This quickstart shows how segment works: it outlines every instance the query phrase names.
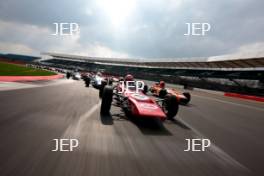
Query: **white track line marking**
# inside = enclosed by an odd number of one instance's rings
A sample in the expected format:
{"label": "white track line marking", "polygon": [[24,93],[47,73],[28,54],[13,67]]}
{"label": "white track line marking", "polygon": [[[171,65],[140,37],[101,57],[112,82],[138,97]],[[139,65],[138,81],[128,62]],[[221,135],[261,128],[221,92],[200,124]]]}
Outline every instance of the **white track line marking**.
{"label": "white track line marking", "polygon": [[77,123],[74,123],[67,128],[63,134],[62,137],[63,138],[75,137],[76,138],[80,137],[81,130],[83,126],[84,126],[87,119],[100,107],[101,103],[101,101],[96,104],[88,111],[82,115],[80,117]]}
{"label": "white track line marking", "polygon": [[0,91],[10,90],[23,89],[30,88],[39,87],[36,85],[31,84],[27,83],[29,84],[24,83],[12,82],[0,82]]}
{"label": "white track line marking", "polygon": [[257,110],[262,111],[264,111],[264,108],[260,108],[248,105],[241,104],[227,101],[221,100],[216,98],[212,98],[196,95],[192,94],[194,95],[191,96],[194,96],[205,99],[216,101],[218,102],[230,104],[243,107]]}

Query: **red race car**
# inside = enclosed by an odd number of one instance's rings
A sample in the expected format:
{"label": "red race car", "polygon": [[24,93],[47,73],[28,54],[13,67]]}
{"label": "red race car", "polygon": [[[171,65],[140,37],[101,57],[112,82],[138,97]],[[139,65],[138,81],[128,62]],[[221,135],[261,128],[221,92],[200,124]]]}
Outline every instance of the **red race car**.
{"label": "red race car", "polygon": [[161,98],[169,94],[172,95],[174,95],[177,99],[180,104],[186,105],[190,102],[191,98],[191,96],[189,92],[187,92],[181,93],[176,90],[177,89],[169,88],[165,88],[165,82],[163,81],[159,81],[161,82],[155,83],[152,87],[151,85],[150,91],[152,94]]}
{"label": "red race car", "polygon": [[132,75],[127,75],[124,80],[120,82],[113,86],[106,85],[103,90],[102,96],[101,109],[101,115],[109,115],[111,107],[113,101],[118,101],[114,104],[118,104],[122,108],[126,115],[134,117],[153,118],[157,118],[163,121],[167,119],[172,119],[177,115],[179,105],[176,96],[172,95],[168,95],[163,98],[156,98],[147,96],[144,92],[144,89],[138,90],[137,89],[136,85],[139,85],[134,80]]}

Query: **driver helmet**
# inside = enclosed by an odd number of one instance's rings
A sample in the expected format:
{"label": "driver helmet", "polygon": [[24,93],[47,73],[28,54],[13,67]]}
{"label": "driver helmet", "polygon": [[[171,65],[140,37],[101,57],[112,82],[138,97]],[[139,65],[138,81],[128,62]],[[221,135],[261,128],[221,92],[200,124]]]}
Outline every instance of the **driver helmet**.
{"label": "driver helmet", "polygon": [[126,75],[124,80],[125,82],[130,81],[134,81],[134,77],[130,74]]}
{"label": "driver helmet", "polygon": [[160,86],[161,88],[165,88],[165,82],[164,81],[160,81]]}

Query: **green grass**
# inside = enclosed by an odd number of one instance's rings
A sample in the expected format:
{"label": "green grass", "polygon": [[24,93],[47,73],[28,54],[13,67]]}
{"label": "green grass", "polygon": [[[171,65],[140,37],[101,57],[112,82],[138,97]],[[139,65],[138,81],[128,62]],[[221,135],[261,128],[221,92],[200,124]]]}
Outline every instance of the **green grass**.
{"label": "green grass", "polygon": [[56,75],[56,73],[51,72],[43,70],[31,68],[22,65],[10,64],[11,63],[0,62],[0,76],[45,76]]}

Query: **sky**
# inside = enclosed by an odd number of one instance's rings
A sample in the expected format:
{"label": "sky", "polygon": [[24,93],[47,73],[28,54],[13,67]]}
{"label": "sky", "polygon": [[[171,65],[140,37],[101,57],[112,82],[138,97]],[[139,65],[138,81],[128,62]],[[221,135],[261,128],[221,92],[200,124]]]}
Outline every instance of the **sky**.
{"label": "sky", "polygon": [[[258,0],[157,0],[48,0],[44,0],[40,1],[32,0],[0,0],[0,52],[33,55],[38,56],[42,52],[51,52],[99,57],[138,58],[156,58],[162,60],[169,58],[205,57],[223,55],[234,55],[243,56],[260,55],[264,56],[264,37],[263,33],[264,29],[264,0]],[[80,28],[80,32],[70,36],[52,35],[55,31],[55,27],[54,23],[77,23]],[[212,28],[203,35],[183,35],[188,32],[186,23],[209,23]],[[199,28],[195,33],[200,33]]]}

